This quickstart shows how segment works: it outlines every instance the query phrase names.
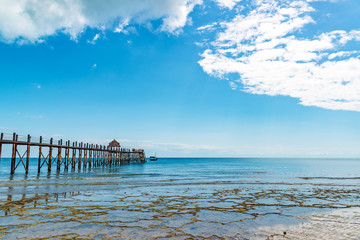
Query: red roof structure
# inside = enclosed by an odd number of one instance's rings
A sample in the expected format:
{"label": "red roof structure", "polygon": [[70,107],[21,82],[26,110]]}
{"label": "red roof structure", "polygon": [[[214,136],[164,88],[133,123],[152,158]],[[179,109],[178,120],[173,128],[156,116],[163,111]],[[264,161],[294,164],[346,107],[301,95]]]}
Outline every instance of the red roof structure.
{"label": "red roof structure", "polygon": [[108,147],[121,147],[119,141],[118,143],[115,139],[109,143]]}

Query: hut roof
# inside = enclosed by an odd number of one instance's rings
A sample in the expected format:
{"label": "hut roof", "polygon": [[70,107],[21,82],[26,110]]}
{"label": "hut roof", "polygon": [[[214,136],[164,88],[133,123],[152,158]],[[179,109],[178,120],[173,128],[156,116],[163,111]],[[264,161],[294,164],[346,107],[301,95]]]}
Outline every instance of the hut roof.
{"label": "hut roof", "polygon": [[108,147],[120,147],[120,143],[118,142],[114,139],[114,140],[109,143]]}

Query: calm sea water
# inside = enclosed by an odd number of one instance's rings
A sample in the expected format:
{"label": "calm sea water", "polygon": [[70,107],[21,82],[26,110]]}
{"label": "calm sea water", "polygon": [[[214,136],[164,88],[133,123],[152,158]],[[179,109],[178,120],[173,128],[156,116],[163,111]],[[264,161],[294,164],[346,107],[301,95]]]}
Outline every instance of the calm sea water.
{"label": "calm sea water", "polygon": [[2,237],[12,239],[45,237],[59,239],[65,238],[164,239],[283,239],[360,239],[360,159],[296,159],[216,158],[160,158],[158,161],[107,168],[103,167],[79,170],[73,170],[47,173],[46,169],[37,175],[37,160],[32,158],[30,172],[27,177],[19,167],[14,177],[9,176],[10,159],[2,159],[0,166],[0,187],[1,213],[0,224]]}

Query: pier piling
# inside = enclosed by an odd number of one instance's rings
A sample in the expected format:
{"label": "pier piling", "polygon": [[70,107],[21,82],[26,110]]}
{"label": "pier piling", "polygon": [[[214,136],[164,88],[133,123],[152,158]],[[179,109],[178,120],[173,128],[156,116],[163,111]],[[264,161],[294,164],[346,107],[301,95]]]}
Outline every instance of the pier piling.
{"label": "pier piling", "polygon": [[51,172],[52,158],[53,145],[52,147],[53,143],[53,137],[52,139],[51,137],[50,142],[49,152],[47,166],[48,164],[48,172]]}
{"label": "pier piling", "polygon": [[1,160],[2,146],[2,142],[4,135],[2,132],[0,135],[0,158]]}
{"label": "pier piling", "polygon": [[26,153],[27,154],[26,158],[26,162],[25,169],[26,174],[28,174],[29,168],[30,152],[30,147],[31,137],[29,134],[27,137],[27,146],[26,144],[27,148]]}
{"label": "pier piling", "polygon": [[[145,153],[143,149],[125,149],[118,146],[106,146],[81,142],[81,143],[59,140],[54,143],[54,139],[46,140],[45,141],[41,135],[38,142],[32,141],[32,137],[30,135],[20,136],[13,132],[11,139],[9,134],[0,133],[0,161],[1,159],[4,145],[10,145],[12,148],[11,153],[10,170],[10,174],[13,175],[18,166],[23,166],[26,174],[29,173],[31,150],[32,147],[39,147],[38,162],[38,175],[41,171],[41,168],[46,164],[48,173],[50,173],[52,169],[52,163],[56,164],[57,173],[63,167],[66,172],[70,166],[73,170],[77,167],[79,171],[81,168],[102,167],[118,166],[128,162],[141,163],[145,162]],[[25,146],[26,148],[22,153],[22,148],[18,148],[18,146]],[[55,152],[55,156],[53,156],[53,152]]]}

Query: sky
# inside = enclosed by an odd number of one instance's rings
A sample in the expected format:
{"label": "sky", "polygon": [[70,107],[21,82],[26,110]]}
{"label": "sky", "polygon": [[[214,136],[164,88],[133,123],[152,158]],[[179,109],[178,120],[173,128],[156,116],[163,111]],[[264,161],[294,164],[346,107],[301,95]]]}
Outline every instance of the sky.
{"label": "sky", "polygon": [[[124,148],[144,148],[148,156],[156,153],[161,157],[360,157],[360,2],[356,0],[124,0],[63,0],[51,1],[29,0],[0,0],[0,132],[68,140],[104,144],[116,138]],[[11,150],[5,148],[5,156]]]}

